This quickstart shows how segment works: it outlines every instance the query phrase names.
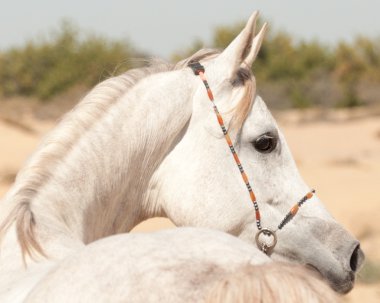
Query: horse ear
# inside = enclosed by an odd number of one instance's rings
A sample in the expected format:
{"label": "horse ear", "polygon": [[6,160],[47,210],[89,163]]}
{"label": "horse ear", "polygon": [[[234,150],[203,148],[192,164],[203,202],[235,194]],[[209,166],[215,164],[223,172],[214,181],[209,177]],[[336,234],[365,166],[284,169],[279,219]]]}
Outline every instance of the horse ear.
{"label": "horse ear", "polygon": [[267,30],[267,23],[264,23],[264,24],[259,32],[254,38],[252,42],[252,46],[250,49],[249,53],[245,59],[244,60],[243,64],[250,68],[256,58],[259,51],[261,47],[265,34]]}
{"label": "horse ear", "polygon": [[[232,76],[240,67],[243,63],[247,63],[246,58],[255,57],[258,51],[260,47],[262,40],[261,36],[257,39],[254,37],[256,25],[256,21],[258,16],[258,12],[256,10],[251,16],[243,29],[240,33],[227,47],[217,58],[218,66],[223,68],[225,74],[226,72],[228,76]],[[259,36],[261,32],[263,37],[263,28],[258,35]],[[253,49],[253,43],[255,43],[255,49]]]}

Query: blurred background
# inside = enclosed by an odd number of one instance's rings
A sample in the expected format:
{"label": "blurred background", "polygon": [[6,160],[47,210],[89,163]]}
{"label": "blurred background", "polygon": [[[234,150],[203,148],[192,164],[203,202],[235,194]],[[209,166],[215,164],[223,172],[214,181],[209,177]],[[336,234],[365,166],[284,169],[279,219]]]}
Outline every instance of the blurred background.
{"label": "blurred background", "polygon": [[[113,75],[117,75],[142,64],[141,59],[156,57],[175,62],[203,47],[224,48],[236,35],[252,12],[257,9],[261,12],[260,23],[269,22],[270,29],[253,69],[259,92],[271,109],[287,138],[301,173],[311,187],[316,188],[318,194],[332,214],[361,240],[367,259],[356,288],[344,298],[344,302],[380,302],[380,198],[377,190],[380,184],[380,35],[380,2],[376,0],[321,0],[315,3],[300,0],[276,1],[258,0],[254,1],[238,0],[224,2],[215,0],[183,2],[172,0],[150,1],[79,1],[67,0],[61,3],[44,0],[24,1],[14,0],[2,5],[0,18],[0,197],[9,188],[22,164],[34,149],[43,135],[53,127],[57,119],[79,101],[93,85]],[[136,227],[135,231],[140,232],[172,227],[167,219],[153,219]]]}

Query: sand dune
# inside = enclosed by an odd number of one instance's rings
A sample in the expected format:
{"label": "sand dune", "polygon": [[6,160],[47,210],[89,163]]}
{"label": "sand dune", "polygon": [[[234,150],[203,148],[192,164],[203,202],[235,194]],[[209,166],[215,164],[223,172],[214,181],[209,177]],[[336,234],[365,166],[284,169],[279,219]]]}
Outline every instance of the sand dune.
{"label": "sand dune", "polygon": [[[376,263],[380,264],[380,196],[379,192],[380,178],[380,120],[379,116],[363,115],[355,118],[351,117],[352,113],[340,112],[327,119],[318,120],[314,119],[305,119],[305,113],[286,112],[278,115],[278,121],[285,134],[301,173],[310,186],[317,189],[318,195],[324,202],[332,214],[361,240],[362,246],[369,260]],[[4,119],[0,121],[0,197],[4,194],[9,187],[15,174],[36,146],[41,138],[54,124],[50,122],[40,122],[29,117],[21,126],[17,123]],[[355,289],[345,298],[345,302],[380,302],[380,284],[358,284]],[[170,221],[161,218],[157,218],[142,223],[134,229],[135,233],[173,227]]]}

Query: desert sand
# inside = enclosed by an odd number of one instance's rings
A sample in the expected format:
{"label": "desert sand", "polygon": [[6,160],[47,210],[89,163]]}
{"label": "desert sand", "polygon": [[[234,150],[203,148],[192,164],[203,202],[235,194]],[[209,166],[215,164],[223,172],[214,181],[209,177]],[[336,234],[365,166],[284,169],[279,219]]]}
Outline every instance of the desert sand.
{"label": "desert sand", "polygon": [[[370,110],[320,112],[314,111],[301,112],[289,111],[276,114],[277,120],[286,137],[300,171],[306,181],[311,187],[316,189],[319,196],[336,219],[340,222],[358,238],[367,257],[367,262],[380,265],[380,117]],[[27,158],[36,147],[38,143],[45,133],[54,126],[54,122],[48,121],[41,122],[30,116],[26,116],[19,119],[9,119],[0,114],[0,198],[7,190],[13,181],[15,175]],[[378,279],[375,283],[358,282],[354,290],[343,298],[343,302],[380,302],[380,283]],[[146,221],[134,228],[134,232],[144,232],[167,228],[175,228],[169,220],[162,218],[156,218]]]}

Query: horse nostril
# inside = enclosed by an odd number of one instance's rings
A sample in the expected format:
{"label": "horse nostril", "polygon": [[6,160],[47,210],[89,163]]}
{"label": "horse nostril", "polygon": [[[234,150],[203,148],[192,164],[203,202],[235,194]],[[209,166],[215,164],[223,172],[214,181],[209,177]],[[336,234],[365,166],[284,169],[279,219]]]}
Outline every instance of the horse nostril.
{"label": "horse nostril", "polygon": [[350,259],[350,267],[353,272],[356,272],[358,268],[359,262],[359,254],[361,253],[360,248],[360,244],[358,244],[355,248]]}

